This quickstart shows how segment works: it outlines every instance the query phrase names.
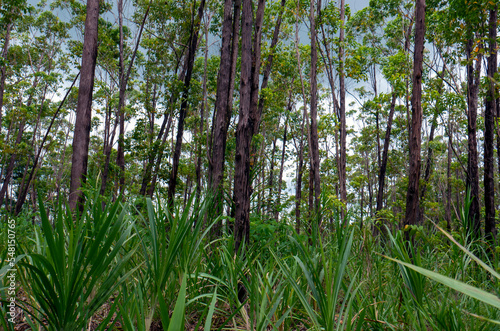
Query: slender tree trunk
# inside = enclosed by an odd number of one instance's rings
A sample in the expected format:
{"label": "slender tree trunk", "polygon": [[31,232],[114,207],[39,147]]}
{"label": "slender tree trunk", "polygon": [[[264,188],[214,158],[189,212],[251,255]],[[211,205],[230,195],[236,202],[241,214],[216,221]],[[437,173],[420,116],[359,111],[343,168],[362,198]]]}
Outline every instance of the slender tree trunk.
{"label": "slender tree trunk", "polygon": [[[340,5],[340,22],[339,53],[339,68],[340,108],[339,112],[340,118],[340,152],[339,173],[340,195],[341,201],[345,204],[347,204],[346,174],[346,160],[347,156],[346,147],[346,117],[345,102],[346,104],[345,95],[345,82],[344,59],[344,49],[343,45],[344,41],[345,7],[344,0],[341,0]],[[343,207],[341,211],[343,225],[346,225],[345,218],[345,210]]]}
{"label": "slender tree trunk", "polygon": [[467,230],[475,239],[479,239],[480,233],[479,186],[478,157],[476,132],[477,130],[477,116],[478,94],[481,65],[482,58],[481,54],[477,54],[477,59],[474,67],[472,51],[473,45],[473,40],[471,36],[466,45],[467,65],[467,84],[468,124],[468,156],[467,175],[466,186],[470,191],[472,200],[468,216],[468,226]]}
{"label": "slender tree trunk", "polygon": [[116,162],[119,169],[118,184],[120,193],[124,195],[125,181],[125,171],[124,148],[124,134],[125,117],[124,115],[125,111],[124,107],[125,103],[126,81],[125,80],[124,51],[123,17],[123,0],[118,0],[119,28],[119,101],[118,108],[119,128],[118,145],[117,158]]}
{"label": "slender tree trunk", "polygon": [[[448,146],[447,169],[447,181],[446,204],[445,217],[447,224],[448,231],[451,229],[451,202],[452,198],[451,193],[452,188],[451,185],[451,172],[452,150],[452,134],[450,134],[448,138]],[[452,123],[449,115],[448,120],[448,130],[452,133]]]}
{"label": "slender tree trunk", "polygon": [[268,186],[269,192],[267,202],[267,214],[272,215],[274,207],[273,206],[273,200],[274,168],[275,158],[276,146],[277,138],[276,136],[273,140],[273,144],[270,161],[270,165],[268,182]]}
{"label": "slender tree trunk", "polygon": [[172,171],[170,175],[168,193],[168,200],[171,205],[174,198],[177,179],[177,175],[184,131],[184,121],[186,116],[189,90],[194,64],[194,60],[197,48],[200,25],[204,10],[205,0],[201,0],[198,10],[198,14],[196,18],[193,17],[192,29],[191,32],[188,53],[186,59],[188,61],[182,100],[180,108],[176,141],[173,157]]}
{"label": "slender tree trunk", "polygon": [[76,115],[76,119],[73,140],[73,148],[69,202],[70,210],[75,210],[78,204],[79,208],[83,208],[84,197],[81,188],[86,181],[89,143],[90,139],[92,94],[93,90],[95,69],[97,54],[98,21],[99,13],[99,0],[87,0],[87,11],[84,36],[82,61]]}
{"label": "slender tree trunk", "polygon": [[151,198],[153,197],[154,191],[156,186],[157,178],[163,156],[164,149],[166,145],[166,141],[168,137],[173,119],[173,117],[169,115],[165,130],[161,139],[162,139],[160,144],[159,145],[159,149],[155,155],[156,155],[156,160],[155,162],[153,158],[154,165],[153,174],[150,185],[147,188],[147,195]]}
{"label": "slender tree trunk", "polygon": [[302,189],[303,164],[303,141],[304,119],[302,122],[302,134],[300,138],[299,146],[299,160],[297,168],[296,192],[295,197],[295,212],[296,230],[297,234],[300,234],[301,220],[301,211]]}
{"label": "slender tree trunk", "polygon": [[489,25],[489,51],[487,73],[489,83],[489,87],[485,102],[485,110],[484,157],[484,188],[485,210],[485,236],[487,241],[493,245],[496,235],[495,218],[495,204],[494,173],[494,117],[497,112],[496,109],[497,104],[496,95],[497,89],[494,77],[497,72],[497,51],[496,47],[497,27],[497,13],[498,3],[494,9],[490,10]]}
{"label": "slender tree trunk", "polygon": [[316,19],[315,10],[319,11],[321,4],[321,0],[318,0],[317,7],[315,7],[315,1],[313,0],[310,6],[310,22],[311,44],[311,65],[310,80],[311,88],[310,92],[311,96],[310,105],[310,114],[311,118],[310,133],[311,137],[310,141],[311,145],[310,149],[311,153],[310,157],[311,161],[311,176],[313,180],[314,188],[314,193],[315,211],[318,217],[319,224],[321,222],[321,218],[319,217],[320,207],[320,196],[321,192],[320,181],[320,169],[319,148],[318,129],[317,120],[318,116],[317,111],[317,67],[316,24]]}
{"label": "slender tree trunk", "polygon": [[[277,201],[274,207],[274,219],[279,222],[279,211],[281,208],[281,200],[282,182],[284,169],[284,165],[286,156],[287,130],[288,128],[288,114],[287,112],[287,116],[285,120],[285,126],[284,130],[282,150],[281,157],[280,171],[279,173],[278,184]],[[289,103],[288,107],[288,111],[289,113],[291,110],[291,97]]]}
{"label": "slender tree trunk", "polygon": [[207,103],[207,75],[208,59],[208,55],[209,47],[208,49],[209,27],[209,22],[207,22],[205,28],[205,42],[204,65],[204,71],[202,87],[203,95],[202,103],[200,109],[200,118],[199,133],[198,150],[196,162],[196,171],[195,169],[196,177],[196,197],[195,201],[199,202],[201,195],[201,178],[202,154],[202,140],[201,138],[203,134],[205,117],[205,110]]}
{"label": "slender tree trunk", "polygon": [[411,100],[412,108],[412,121],[409,144],[410,150],[410,155],[409,178],[408,189],[406,199],[406,208],[404,225],[412,225],[417,223],[419,203],[419,185],[421,162],[421,154],[420,156],[421,143],[422,103],[421,105],[422,82],[423,56],[424,48],[425,26],[425,0],[416,0],[415,17],[415,47],[414,54],[413,75],[412,80],[413,84]]}
{"label": "slender tree trunk", "polygon": [[[390,137],[392,128],[392,124],[395,108],[397,96],[396,91],[392,91],[392,96],[390,110],[389,115],[387,121],[387,127],[384,140],[384,144],[383,148],[382,159],[379,171],[378,182],[377,204],[376,209],[377,217],[379,216],[378,213],[382,210],[383,206],[384,191],[385,181],[385,177],[388,160],[388,154],[390,142]],[[379,235],[379,226],[374,226],[373,231],[374,235]]]}

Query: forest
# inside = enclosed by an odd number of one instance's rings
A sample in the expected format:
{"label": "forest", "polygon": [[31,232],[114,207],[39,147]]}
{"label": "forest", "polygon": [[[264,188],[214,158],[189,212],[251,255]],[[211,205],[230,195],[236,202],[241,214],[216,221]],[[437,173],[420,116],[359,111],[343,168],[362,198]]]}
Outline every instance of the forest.
{"label": "forest", "polygon": [[498,0],[12,0],[2,0],[0,12],[0,330],[278,330],[500,330],[500,246],[497,235],[500,200],[500,79],[498,68]]}

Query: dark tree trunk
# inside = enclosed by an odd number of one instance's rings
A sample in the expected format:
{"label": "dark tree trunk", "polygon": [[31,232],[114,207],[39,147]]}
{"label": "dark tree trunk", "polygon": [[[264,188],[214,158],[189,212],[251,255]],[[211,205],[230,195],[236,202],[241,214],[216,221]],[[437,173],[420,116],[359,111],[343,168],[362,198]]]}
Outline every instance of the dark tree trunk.
{"label": "dark tree trunk", "polygon": [[423,58],[425,30],[425,0],[416,0],[415,17],[415,47],[414,54],[413,75],[412,80],[413,84],[411,100],[412,110],[411,128],[409,146],[410,153],[409,180],[406,201],[406,208],[404,225],[410,225],[417,224],[418,211],[419,205],[419,185],[421,162],[421,157],[420,153],[421,145],[421,133],[422,111],[421,97],[422,89],[422,80]]}
{"label": "dark tree trunk", "polygon": [[448,145],[447,168],[447,181],[446,204],[445,217],[447,224],[448,231],[451,229],[451,201],[452,197],[451,190],[452,190],[451,183],[451,172],[452,150],[452,123],[449,116],[448,121],[448,129],[450,133],[448,139]]}
{"label": "dark tree trunk", "polygon": [[154,158],[153,159],[154,166],[153,173],[154,173],[152,177],[150,185],[147,188],[147,195],[152,199],[156,185],[158,173],[160,168],[164,150],[166,145],[166,141],[168,137],[170,130],[171,124],[172,126],[173,117],[169,116],[161,141],[158,146],[160,146],[156,154],[155,152],[156,162]]}
{"label": "dark tree trunk", "polygon": [[317,120],[318,116],[317,111],[317,67],[316,24],[316,17],[315,10],[319,11],[321,4],[321,0],[318,0],[317,6],[315,9],[315,1],[311,1],[310,10],[310,22],[311,44],[311,63],[310,82],[311,86],[310,95],[311,98],[310,103],[310,114],[311,120],[310,127],[311,145],[310,149],[311,153],[310,157],[311,161],[311,178],[313,179],[314,189],[314,201],[315,211],[318,217],[318,220],[321,224],[321,218],[319,218],[320,206],[320,195],[321,191],[320,182],[320,169],[319,148],[318,129]]}
{"label": "dark tree trunk", "polygon": [[494,170],[494,117],[497,112],[496,94],[497,90],[494,77],[497,71],[497,52],[496,48],[497,26],[497,11],[498,5],[496,5],[494,10],[490,10],[489,25],[489,51],[487,73],[489,83],[489,87],[485,102],[485,110],[484,157],[484,182],[485,214],[485,236],[487,241],[493,245],[496,235],[495,218],[495,207]]}
{"label": "dark tree trunk", "polygon": [[[241,9],[241,0],[234,1],[234,8],[232,0],[225,0],[224,9],[224,19],[222,29],[222,40],[220,69],[218,73],[215,113],[215,118],[212,130],[212,140],[211,151],[209,161],[209,186],[216,198],[215,216],[222,214],[223,186],[225,155],[228,130],[233,108],[232,104],[238,51]],[[216,223],[213,228],[213,233],[216,238],[220,235],[221,223]]]}
{"label": "dark tree trunk", "polygon": [[467,65],[467,98],[468,110],[467,114],[468,120],[468,156],[467,175],[466,186],[470,191],[472,201],[470,207],[468,216],[468,226],[467,231],[477,240],[480,235],[479,184],[478,161],[477,140],[476,136],[477,126],[477,115],[478,95],[482,56],[478,53],[474,69],[472,50],[473,46],[473,40],[471,36],[466,45]]}
{"label": "dark tree trunk", "polygon": [[252,51],[252,0],[243,0],[242,13],[241,79],[240,84],[240,107],[239,120],[237,128],[236,137],[235,175],[234,184],[235,222],[234,237],[235,235],[235,251],[238,251],[243,241],[249,243],[249,219],[251,190],[250,175],[250,156],[251,140],[254,134],[255,122],[260,119],[260,114],[258,114],[258,90],[260,66],[260,52],[263,16],[265,4],[265,0],[259,0],[255,20],[255,31]]}
{"label": "dark tree trunk", "polygon": [[[339,79],[340,107],[339,111],[340,123],[340,149],[339,172],[340,196],[341,200],[344,204],[347,204],[346,174],[346,133],[345,94],[345,83],[344,60],[344,49],[343,45],[344,41],[344,33],[345,7],[344,0],[340,0],[340,25],[341,23],[339,41]],[[345,221],[345,208],[341,209],[342,220],[344,227],[347,223]]]}
{"label": "dark tree trunk", "polygon": [[267,202],[267,214],[272,215],[274,207],[273,206],[273,195],[274,173],[274,168],[275,158],[276,146],[277,138],[276,136],[273,140],[273,144],[270,161],[270,165],[268,182],[268,186],[269,192]]}
{"label": "dark tree trunk", "polygon": [[92,96],[97,53],[98,22],[99,12],[99,0],[87,0],[87,11],[84,36],[82,61],[76,115],[76,119],[73,140],[73,147],[70,188],[69,203],[71,210],[75,210],[78,204],[83,209],[84,197],[81,188],[86,181],[87,173],[88,151],[89,147],[91,124],[91,114]]}
{"label": "dark tree trunk", "polygon": [[251,107],[252,42],[252,5],[251,0],[242,0],[241,60],[240,102],[239,120],[237,128],[236,139],[235,176],[234,182],[235,224],[234,232],[235,238],[235,250],[238,251],[243,241],[249,242],[249,208],[250,186],[248,181],[249,173],[249,154],[251,134],[253,124],[250,117]]}
{"label": "dark tree trunk", "polygon": [[204,12],[205,0],[201,0],[198,10],[198,14],[196,18],[193,17],[192,29],[189,41],[189,46],[188,53],[186,58],[187,64],[186,76],[184,82],[184,87],[181,105],[180,108],[178,124],[176,141],[173,158],[172,168],[169,181],[168,198],[169,203],[172,204],[174,198],[177,179],[177,175],[181,151],[184,128],[184,121],[186,116],[189,90],[194,64],[195,53],[197,49],[199,32],[202,17]]}
{"label": "dark tree trunk", "polygon": [[[382,210],[383,206],[384,191],[385,181],[385,177],[388,160],[388,154],[390,142],[390,137],[392,128],[392,124],[395,108],[397,96],[396,91],[392,91],[392,96],[390,110],[389,115],[387,121],[387,127],[384,140],[384,144],[381,163],[379,171],[378,182],[377,204],[376,209],[377,217],[379,216],[378,213]],[[373,231],[374,235],[378,235],[380,230],[378,226],[374,226]]]}
{"label": "dark tree trunk", "polygon": [[[287,132],[288,124],[288,114],[287,112],[287,116],[285,120],[285,126],[284,130],[283,141],[280,165],[280,171],[278,180],[278,184],[277,201],[274,207],[274,219],[279,222],[279,211],[281,208],[281,201],[282,181],[283,177],[284,167],[286,152]],[[291,110],[291,97],[289,103],[288,107],[288,111],[289,113]]]}
{"label": "dark tree trunk", "polygon": [[125,176],[124,144],[124,134],[125,136],[124,128],[125,122],[124,111],[126,86],[124,60],[124,46],[123,23],[123,0],[118,0],[119,26],[119,101],[118,108],[119,128],[118,145],[117,158],[116,162],[119,169],[119,181],[118,185],[120,193],[124,194]]}

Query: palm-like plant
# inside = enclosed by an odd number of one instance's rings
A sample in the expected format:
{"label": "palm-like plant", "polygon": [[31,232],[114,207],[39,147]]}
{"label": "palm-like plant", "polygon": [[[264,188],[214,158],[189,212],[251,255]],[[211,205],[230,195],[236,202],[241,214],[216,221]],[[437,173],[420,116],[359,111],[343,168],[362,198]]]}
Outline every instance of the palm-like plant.
{"label": "palm-like plant", "polygon": [[24,288],[33,301],[30,305],[32,309],[31,317],[47,330],[80,330],[84,329],[94,313],[110,298],[119,285],[127,279],[136,269],[124,270],[137,247],[127,247],[127,242],[133,235],[133,222],[126,218],[127,211],[118,200],[110,206],[102,209],[98,197],[94,201],[87,202],[82,213],[75,217],[68,209],[64,211],[61,205],[57,208],[52,226],[43,203],[39,202],[42,233],[35,252],[28,255],[19,265]]}

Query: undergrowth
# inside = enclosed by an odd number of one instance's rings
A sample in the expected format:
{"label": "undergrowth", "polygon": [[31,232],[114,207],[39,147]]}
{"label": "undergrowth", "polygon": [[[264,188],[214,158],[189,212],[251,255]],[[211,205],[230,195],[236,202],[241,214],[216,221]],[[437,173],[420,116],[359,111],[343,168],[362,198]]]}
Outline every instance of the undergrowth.
{"label": "undergrowth", "polygon": [[[254,218],[251,240],[235,255],[229,220],[224,219],[225,228],[221,237],[212,239],[210,229],[219,219],[210,219],[211,200],[188,201],[185,208],[148,200],[133,204],[116,201],[105,201],[89,189],[85,207],[79,215],[72,214],[64,204],[46,206],[40,201],[38,214],[20,217],[15,221],[23,226],[17,228],[16,299],[17,306],[15,324],[9,322],[8,263],[6,246],[1,246],[0,279],[3,285],[0,291],[2,303],[0,325],[6,330],[22,329],[71,330],[284,330],[499,330],[497,259],[495,251],[478,249],[484,244],[471,242],[459,229],[451,234],[434,226],[407,229],[415,239],[410,245],[405,239],[405,231],[387,232],[387,237],[373,238],[370,228],[362,228],[355,222],[341,224],[337,218],[319,228],[314,225],[310,232],[317,235],[296,235],[293,225]],[[485,301],[466,291],[470,288],[491,295],[491,301]],[[446,276],[451,282],[440,281],[435,275]]]}

